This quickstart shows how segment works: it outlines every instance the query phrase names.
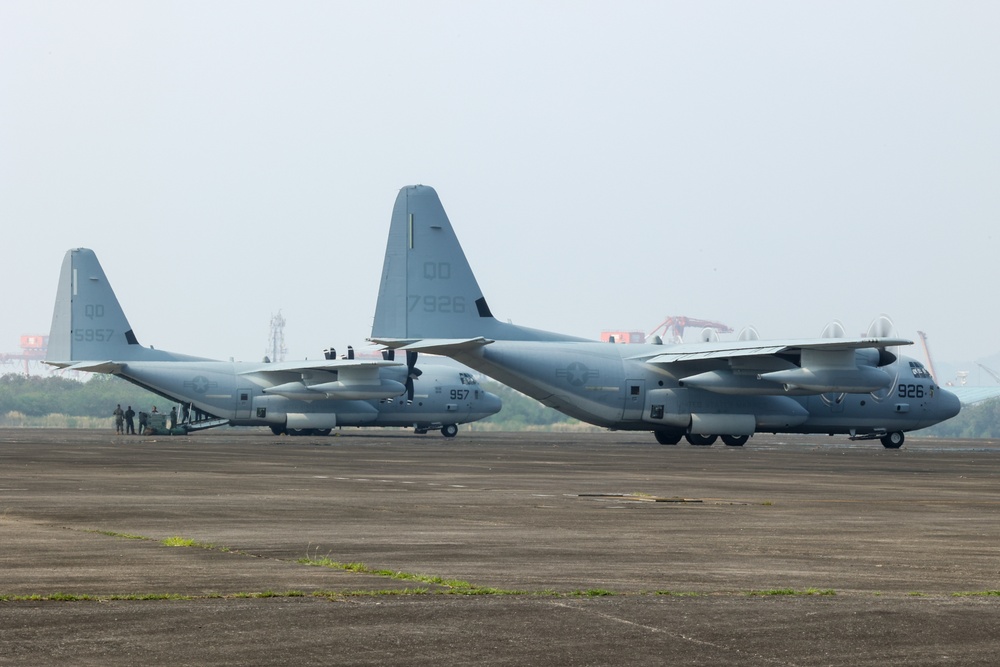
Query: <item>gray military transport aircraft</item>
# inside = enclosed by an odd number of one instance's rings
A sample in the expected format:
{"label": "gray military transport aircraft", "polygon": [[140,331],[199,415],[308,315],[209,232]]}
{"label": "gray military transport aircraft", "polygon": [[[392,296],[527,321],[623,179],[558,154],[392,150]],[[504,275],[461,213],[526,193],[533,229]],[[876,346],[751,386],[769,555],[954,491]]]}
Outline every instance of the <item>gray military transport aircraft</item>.
{"label": "gray military transport aircraft", "polygon": [[190,404],[199,418],[176,426],[188,431],[223,425],[268,426],[275,434],[328,435],[334,427],[346,426],[377,426],[414,427],[416,434],[438,428],[445,437],[456,436],[459,424],[486,418],[502,409],[499,397],[482,389],[472,373],[444,365],[416,365],[416,354],[408,354],[406,364],[385,353],[384,359],[338,359],[328,350],[324,360],[269,363],[219,361],[178,354],[140,345],[93,250],[80,248],[67,251],[62,266],[51,328],[46,363],[63,369],[113,374],[177,403]]}
{"label": "gray military transport aircraft", "polygon": [[371,341],[393,349],[446,355],[577,419],[611,429],[652,431],[660,444],[676,444],[684,436],[691,444],[710,445],[720,436],[726,445],[742,446],[754,432],[847,434],[853,439],[880,439],[885,448],[900,448],[905,432],[926,427],[957,415],[960,405],[955,395],[939,387],[919,361],[895,355],[889,348],[913,342],[890,336],[890,323],[883,317],[876,320],[865,338],[846,338],[840,325],[828,327],[824,339],[759,340],[753,330],[732,342],[715,341],[674,345],[618,345],[522,327],[494,319],[434,188],[408,185],[398,193],[391,220]]}

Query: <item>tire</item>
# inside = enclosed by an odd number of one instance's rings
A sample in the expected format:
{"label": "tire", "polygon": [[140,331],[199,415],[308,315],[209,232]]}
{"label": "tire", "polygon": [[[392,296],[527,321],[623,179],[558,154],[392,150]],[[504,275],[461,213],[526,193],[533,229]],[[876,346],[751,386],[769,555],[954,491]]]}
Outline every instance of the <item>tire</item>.
{"label": "tire", "polygon": [[742,435],[738,436],[732,435],[722,435],[721,438],[725,445],[733,447],[742,447],[749,439],[750,435]]}
{"label": "tire", "polygon": [[270,429],[274,435],[278,436],[283,435],[286,433],[284,426],[274,425],[270,425]]}
{"label": "tire", "polygon": [[456,436],[458,432],[458,426],[454,424],[447,424],[442,427],[441,430],[442,435],[447,438],[452,438]]}
{"label": "tire", "polygon": [[683,435],[679,432],[664,430],[658,430],[653,432],[658,443],[662,445],[677,445]]}
{"label": "tire", "polygon": [[891,432],[881,438],[880,440],[884,447],[888,449],[897,449],[901,447],[905,440],[904,434],[901,432]]}
{"label": "tire", "polygon": [[711,446],[716,441],[717,437],[716,435],[706,435],[690,433],[685,436],[687,440],[691,445],[700,446]]}

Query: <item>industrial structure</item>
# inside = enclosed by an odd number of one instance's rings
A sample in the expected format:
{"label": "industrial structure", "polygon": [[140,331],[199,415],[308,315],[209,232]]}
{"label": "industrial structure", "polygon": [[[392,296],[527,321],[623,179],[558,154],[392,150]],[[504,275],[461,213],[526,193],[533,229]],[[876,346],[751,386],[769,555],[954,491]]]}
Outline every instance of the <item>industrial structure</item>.
{"label": "industrial structure", "polygon": [[287,348],[285,344],[284,335],[285,320],[279,310],[277,314],[272,315],[270,322],[268,344],[265,353],[265,359],[276,363],[285,361],[285,356],[287,353]]}
{"label": "industrial structure", "polygon": [[[24,375],[41,374],[50,369],[42,363],[46,356],[49,336],[45,335],[25,334],[20,337],[20,353],[0,353],[0,362],[5,368],[9,366],[15,368],[19,368]],[[19,372],[17,369],[11,372]]]}

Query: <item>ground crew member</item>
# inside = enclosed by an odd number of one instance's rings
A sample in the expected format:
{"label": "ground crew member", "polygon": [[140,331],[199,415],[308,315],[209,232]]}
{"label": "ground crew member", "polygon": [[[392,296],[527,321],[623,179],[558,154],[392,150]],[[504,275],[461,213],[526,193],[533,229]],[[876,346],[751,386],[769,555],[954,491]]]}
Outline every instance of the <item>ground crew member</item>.
{"label": "ground crew member", "polygon": [[123,429],[124,413],[119,403],[113,413],[115,420],[116,434],[123,434]]}
{"label": "ground crew member", "polygon": [[135,434],[134,420],[135,413],[131,407],[132,406],[128,406],[124,414],[126,426],[126,434]]}

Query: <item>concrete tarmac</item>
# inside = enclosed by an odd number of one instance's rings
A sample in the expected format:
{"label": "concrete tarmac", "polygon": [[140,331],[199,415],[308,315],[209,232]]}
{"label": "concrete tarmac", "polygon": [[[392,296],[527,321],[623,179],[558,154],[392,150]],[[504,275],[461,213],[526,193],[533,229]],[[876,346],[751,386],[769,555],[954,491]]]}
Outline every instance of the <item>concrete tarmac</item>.
{"label": "concrete tarmac", "polygon": [[275,437],[264,431],[224,429],[183,437],[146,437],[80,430],[0,430],[0,664],[270,665],[335,664],[618,665],[994,665],[1000,661],[1000,441],[909,439],[901,450],[885,450],[878,442],[804,436],[756,436],[744,448],[657,445],[649,433],[545,434],[461,432],[455,440],[397,430],[350,430],[328,437]]}

